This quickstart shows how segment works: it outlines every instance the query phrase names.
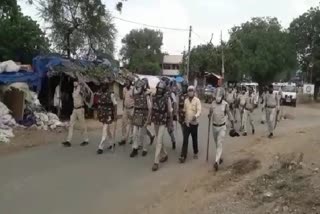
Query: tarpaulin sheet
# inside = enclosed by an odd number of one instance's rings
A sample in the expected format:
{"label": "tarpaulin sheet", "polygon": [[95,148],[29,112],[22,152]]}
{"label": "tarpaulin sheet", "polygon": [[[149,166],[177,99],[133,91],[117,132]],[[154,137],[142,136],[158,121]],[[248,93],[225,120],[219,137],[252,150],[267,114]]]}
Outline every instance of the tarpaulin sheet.
{"label": "tarpaulin sheet", "polygon": [[6,84],[4,85],[11,84],[17,82],[24,82],[30,84],[28,85],[37,86],[38,84],[38,82],[39,78],[38,73],[30,72],[20,71],[18,72],[10,72],[6,73],[6,72],[0,74],[0,84]]}

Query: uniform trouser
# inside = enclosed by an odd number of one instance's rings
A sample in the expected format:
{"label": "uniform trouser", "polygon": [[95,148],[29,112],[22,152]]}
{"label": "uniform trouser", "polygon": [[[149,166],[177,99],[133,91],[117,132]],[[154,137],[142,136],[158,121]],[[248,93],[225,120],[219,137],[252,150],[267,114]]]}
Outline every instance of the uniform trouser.
{"label": "uniform trouser", "polygon": [[165,125],[154,125],[156,136],[156,147],[154,163],[159,164],[160,159],[168,155],[167,154],[167,153],[163,143],[163,137],[166,127]]}
{"label": "uniform trouser", "polygon": [[71,142],[73,135],[74,126],[77,119],[82,127],[83,131],[83,137],[85,142],[87,142],[89,141],[88,136],[87,127],[85,121],[85,112],[84,108],[81,108],[77,109],[73,109],[73,111],[70,118],[70,123],[67,140],[69,142]]}
{"label": "uniform trouser", "polygon": [[132,124],[133,108],[129,109],[128,108],[124,108],[123,112],[122,121],[122,135],[123,139],[121,140],[126,140],[124,141],[129,142],[131,139],[132,141],[133,128]]}
{"label": "uniform trouser", "polygon": [[111,124],[103,124],[102,133],[102,137],[99,145],[99,149],[103,150],[104,148],[105,142],[108,135],[109,140],[109,144],[112,145],[114,144],[114,140],[111,132]]}
{"label": "uniform trouser", "polygon": [[252,112],[246,109],[244,109],[243,114],[242,122],[242,126],[244,130],[244,132],[247,132],[248,131],[247,127],[247,123],[249,119],[249,122],[252,128],[253,131],[254,127],[253,118]]}
{"label": "uniform trouser", "polygon": [[145,151],[147,150],[145,146],[145,136],[147,133],[147,128],[143,126],[133,126],[133,149],[138,149],[139,145],[141,145],[143,150]]}
{"label": "uniform trouser", "polygon": [[276,115],[275,116],[276,112],[276,108],[268,108],[264,109],[266,110],[266,119],[268,127],[268,129],[269,133],[273,133],[275,123]]}
{"label": "uniform trouser", "polygon": [[263,107],[261,109],[262,114],[261,115],[261,122],[265,122],[266,120],[266,113],[263,111],[266,111],[266,109],[267,108]]}
{"label": "uniform trouser", "polygon": [[226,127],[225,125],[220,127],[216,126],[213,126],[213,135],[214,141],[216,145],[216,153],[215,162],[219,164],[222,154],[223,148],[223,144],[226,133]]}
{"label": "uniform trouser", "polygon": [[195,125],[189,124],[189,126],[186,126],[185,129],[185,133],[184,133],[182,149],[181,156],[182,157],[186,158],[187,156],[188,151],[189,135],[191,134],[193,145],[193,150],[194,154],[198,154],[198,125]]}
{"label": "uniform trouser", "polygon": [[279,121],[284,118],[285,113],[284,109],[284,105],[280,105],[279,113],[278,116],[277,120]]}
{"label": "uniform trouser", "polygon": [[240,118],[241,130],[243,127],[243,115],[244,111],[241,109],[245,109],[242,107],[243,106],[239,107],[239,112]]}

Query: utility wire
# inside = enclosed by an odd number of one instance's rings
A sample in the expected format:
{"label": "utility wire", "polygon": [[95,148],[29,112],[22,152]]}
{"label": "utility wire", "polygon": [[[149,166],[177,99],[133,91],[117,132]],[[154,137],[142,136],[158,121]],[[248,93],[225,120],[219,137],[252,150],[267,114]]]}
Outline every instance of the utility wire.
{"label": "utility wire", "polygon": [[119,17],[112,17],[119,20],[120,20],[124,22],[126,22],[130,23],[144,26],[153,28],[162,29],[177,31],[189,31],[189,29],[176,28],[166,27],[153,25],[137,22],[129,20],[124,19]]}
{"label": "utility wire", "polygon": [[207,42],[208,44],[208,42],[201,38],[201,36],[194,31],[191,32],[195,35],[206,44]]}

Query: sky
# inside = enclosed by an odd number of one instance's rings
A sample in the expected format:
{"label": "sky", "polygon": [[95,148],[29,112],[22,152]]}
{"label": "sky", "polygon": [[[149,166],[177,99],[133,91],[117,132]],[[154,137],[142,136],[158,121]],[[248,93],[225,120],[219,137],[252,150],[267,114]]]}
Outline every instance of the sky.
{"label": "sky", "polygon": [[[102,0],[113,16],[119,18],[149,25],[173,28],[186,29],[186,31],[177,31],[160,29],[164,34],[162,51],[172,54],[180,54],[188,48],[188,39],[189,33],[187,30],[191,25],[193,29],[191,46],[194,46],[209,42],[213,33],[213,44],[219,44],[221,31],[223,40],[227,40],[229,36],[229,30],[233,27],[249,20],[253,17],[269,16],[278,18],[283,27],[288,27],[292,20],[307,11],[310,7],[314,7],[319,5],[320,0],[127,0],[124,4],[123,9],[121,13],[115,10],[116,0]],[[121,39],[133,29],[144,28],[145,26],[122,21],[115,17],[114,22],[118,32],[116,40],[116,51],[115,55],[118,59],[118,52],[122,46]],[[24,14],[30,16],[38,22],[43,29],[46,25],[41,19],[35,7],[25,4],[23,0],[18,0]]]}

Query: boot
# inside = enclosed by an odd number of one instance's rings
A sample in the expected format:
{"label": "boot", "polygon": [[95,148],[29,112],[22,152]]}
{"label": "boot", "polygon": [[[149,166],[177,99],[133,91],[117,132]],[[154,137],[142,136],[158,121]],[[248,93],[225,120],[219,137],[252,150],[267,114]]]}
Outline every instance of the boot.
{"label": "boot", "polygon": [[148,152],[144,150],[142,152],[142,156],[145,157],[146,156]]}
{"label": "boot", "polygon": [[159,168],[159,164],[154,163],[153,168],[152,166],[152,171],[157,171]]}
{"label": "boot", "polygon": [[130,155],[131,159],[132,158],[138,155],[138,149],[133,149]]}
{"label": "boot", "polygon": [[164,162],[168,161],[168,155],[166,155],[166,156],[161,158],[160,161],[160,163],[164,163]]}
{"label": "boot", "polygon": [[127,141],[123,140],[119,142],[118,145],[121,146],[125,145],[127,143],[125,142]]}
{"label": "boot", "polygon": [[273,137],[273,133],[270,133],[268,137],[268,138],[272,138]]}
{"label": "boot", "polygon": [[97,152],[98,155],[103,154],[103,150],[102,149],[98,149]]}
{"label": "boot", "polygon": [[71,143],[67,141],[65,142],[64,142],[61,144],[65,147],[71,147]]}
{"label": "boot", "polygon": [[80,146],[87,146],[89,143],[86,141],[85,141],[81,143]]}
{"label": "boot", "polygon": [[245,132],[244,131],[243,136],[247,136],[247,132]]}

